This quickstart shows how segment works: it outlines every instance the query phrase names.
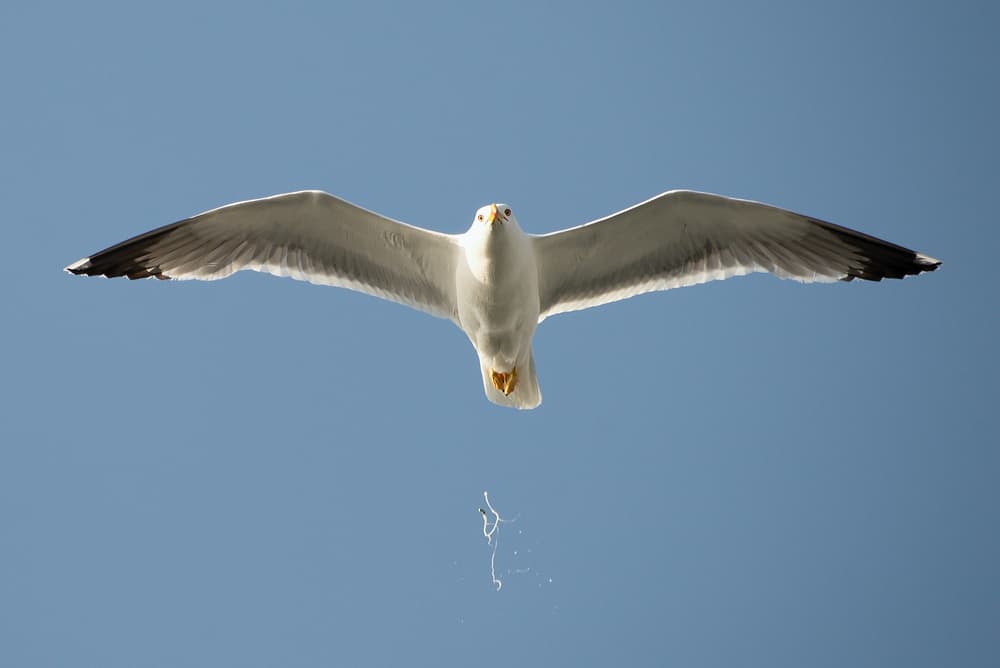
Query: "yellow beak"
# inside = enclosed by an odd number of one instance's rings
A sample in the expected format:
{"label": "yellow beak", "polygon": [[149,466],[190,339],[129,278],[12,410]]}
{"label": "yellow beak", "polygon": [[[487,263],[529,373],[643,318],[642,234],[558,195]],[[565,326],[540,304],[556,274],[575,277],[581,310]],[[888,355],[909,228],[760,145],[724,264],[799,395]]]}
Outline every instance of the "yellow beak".
{"label": "yellow beak", "polygon": [[494,222],[498,220],[502,223],[506,220],[502,213],[499,212],[495,203],[491,205],[489,216],[487,220],[489,224],[493,224]]}

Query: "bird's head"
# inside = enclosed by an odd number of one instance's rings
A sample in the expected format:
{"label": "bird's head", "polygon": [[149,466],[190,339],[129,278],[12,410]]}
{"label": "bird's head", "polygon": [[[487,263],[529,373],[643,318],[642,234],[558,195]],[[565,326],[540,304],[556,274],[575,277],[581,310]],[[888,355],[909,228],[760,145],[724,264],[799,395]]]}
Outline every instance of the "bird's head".
{"label": "bird's head", "polygon": [[494,230],[508,223],[512,222],[516,225],[511,209],[508,205],[500,203],[495,203],[482,207],[477,211],[473,225],[483,227],[487,229]]}

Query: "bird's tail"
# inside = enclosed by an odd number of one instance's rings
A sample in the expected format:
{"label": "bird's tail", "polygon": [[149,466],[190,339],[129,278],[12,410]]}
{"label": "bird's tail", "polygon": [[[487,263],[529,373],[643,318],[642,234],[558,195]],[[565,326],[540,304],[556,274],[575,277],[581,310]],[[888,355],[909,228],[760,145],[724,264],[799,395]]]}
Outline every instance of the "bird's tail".
{"label": "bird's tail", "polygon": [[[480,359],[485,392],[488,399],[495,404],[520,409],[532,409],[540,405],[542,398],[536,372],[533,353],[529,351],[527,358],[516,366],[516,381],[508,395],[494,385],[493,371],[486,360]],[[502,386],[504,380],[498,379]]]}

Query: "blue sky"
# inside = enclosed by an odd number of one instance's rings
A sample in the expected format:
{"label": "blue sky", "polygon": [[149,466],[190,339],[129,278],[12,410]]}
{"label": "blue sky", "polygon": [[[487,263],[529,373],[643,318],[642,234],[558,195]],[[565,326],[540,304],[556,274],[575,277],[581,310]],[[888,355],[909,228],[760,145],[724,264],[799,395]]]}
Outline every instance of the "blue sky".
{"label": "blue sky", "polygon": [[[633,665],[740,666],[994,666],[1000,659],[1000,555],[998,474],[996,253],[998,9],[992,3],[640,3],[615,7],[569,3],[94,3],[5,3],[0,10],[2,117],[4,380],[0,388],[0,663],[6,666]],[[892,240],[944,260],[940,272],[903,281],[812,286],[754,276],[643,297],[545,321],[534,342],[545,403],[522,414],[486,402],[473,349],[452,324],[358,294],[247,273],[216,283],[127,282],[70,277],[61,267],[121,239],[230,201],[317,187],[399,220],[448,232],[462,232],[483,203],[509,201],[526,231],[546,232],[603,216],[671,188],[691,188],[769,202]],[[503,516],[495,565],[504,589],[494,592],[478,508],[485,489]]]}

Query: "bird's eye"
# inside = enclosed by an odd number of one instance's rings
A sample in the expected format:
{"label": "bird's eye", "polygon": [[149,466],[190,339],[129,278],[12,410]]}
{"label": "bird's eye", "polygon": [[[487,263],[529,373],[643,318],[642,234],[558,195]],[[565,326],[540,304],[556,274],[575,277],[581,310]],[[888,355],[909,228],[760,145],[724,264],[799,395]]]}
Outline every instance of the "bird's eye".
{"label": "bird's eye", "polygon": [[482,214],[478,214],[477,216],[477,220],[482,221],[484,220],[484,215]]}
{"label": "bird's eye", "polygon": [[510,216],[511,214],[511,210],[510,208],[506,208],[504,211],[504,215],[506,216]]}

